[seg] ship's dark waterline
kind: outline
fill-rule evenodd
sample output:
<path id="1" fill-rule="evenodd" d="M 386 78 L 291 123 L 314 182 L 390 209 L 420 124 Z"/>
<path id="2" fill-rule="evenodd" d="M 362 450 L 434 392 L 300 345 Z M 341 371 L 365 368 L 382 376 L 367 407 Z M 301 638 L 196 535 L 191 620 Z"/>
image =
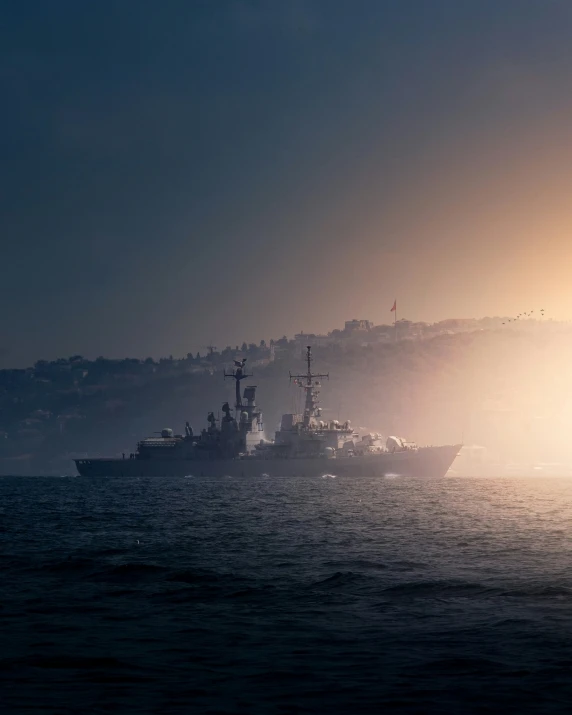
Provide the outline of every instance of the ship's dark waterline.
<path id="1" fill-rule="evenodd" d="M 572 481 L 531 479 L 346 479 L 329 477 L 308 479 L 196 478 L 90 480 L 83 478 L 0 478 L 0 606 L 0 710 L 4 713 L 52 714 L 85 713 L 378 713 L 569 712 L 572 694 Z"/>

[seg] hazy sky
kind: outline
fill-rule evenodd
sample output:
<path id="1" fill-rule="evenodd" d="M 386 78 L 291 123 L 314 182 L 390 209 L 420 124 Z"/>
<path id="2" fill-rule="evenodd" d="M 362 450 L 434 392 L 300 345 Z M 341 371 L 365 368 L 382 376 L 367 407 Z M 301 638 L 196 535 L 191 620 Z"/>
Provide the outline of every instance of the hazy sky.
<path id="1" fill-rule="evenodd" d="M 18 366 L 61 355 L 112 356 L 182 355 L 214 341 L 217 347 L 306 331 L 327 331 L 354 317 L 386 322 L 395 296 L 401 317 L 426 320 L 516 313 L 541 306 L 553 317 L 572 318 L 572 4 L 566 0 L 52 0 L 4 0 L 0 37 L 0 183 L 0 228 L 2 239 L 0 345 L 2 366 Z"/>

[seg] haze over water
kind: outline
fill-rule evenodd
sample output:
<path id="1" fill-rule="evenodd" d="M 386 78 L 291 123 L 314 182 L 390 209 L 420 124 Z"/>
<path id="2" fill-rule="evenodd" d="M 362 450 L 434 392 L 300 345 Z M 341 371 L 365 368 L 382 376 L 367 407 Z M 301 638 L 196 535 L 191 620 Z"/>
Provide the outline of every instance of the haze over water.
<path id="1" fill-rule="evenodd" d="M 174 713 L 409 712 L 568 712 L 572 693 L 569 670 L 572 659 L 572 594 L 571 553 L 572 481 L 556 479 L 454 479 L 432 480 L 315 478 L 278 480 L 262 477 L 238 479 L 163 479 L 0 478 L 0 632 L 0 703 L 4 713 Z"/>

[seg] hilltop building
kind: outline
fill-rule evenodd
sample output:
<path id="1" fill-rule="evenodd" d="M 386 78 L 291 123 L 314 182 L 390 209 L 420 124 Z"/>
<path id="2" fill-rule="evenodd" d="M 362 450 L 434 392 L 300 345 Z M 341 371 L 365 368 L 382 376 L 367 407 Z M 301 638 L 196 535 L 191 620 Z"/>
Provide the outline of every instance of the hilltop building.
<path id="1" fill-rule="evenodd" d="M 344 331 L 348 333 L 358 331 L 369 331 L 373 328 L 373 323 L 368 320 L 359 320 L 354 318 L 354 319 L 345 322 Z"/>

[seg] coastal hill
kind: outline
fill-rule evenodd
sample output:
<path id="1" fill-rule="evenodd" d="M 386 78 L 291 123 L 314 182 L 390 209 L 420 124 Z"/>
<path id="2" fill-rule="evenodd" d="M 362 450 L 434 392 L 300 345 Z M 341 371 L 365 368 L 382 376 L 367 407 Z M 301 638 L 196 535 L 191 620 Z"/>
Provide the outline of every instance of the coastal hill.
<path id="1" fill-rule="evenodd" d="M 396 334 L 394 325 L 374 326 L 366 321 L 348 321 L 343 329 L 335 330 L 326 336 L 308 334 L 194 354 L 181 358 L 111 359 L 100 357 L 92 361 L 78 355 L 49 362 L 40 360 L 30 368 L 0 371 L 0 474 L 75 473 L 72 457 L 129 454 L 139 440 L 167 426 L 180 434 L 187 419 L 196 431 L 205 425 L 208 410 L 217 413 L 224 401 L 233 402 L 233 380 L 224 380 L 224 371 L 232 367 L 233 359 L 247 357 L 248 383 L 258 385 L 257 401 L 263 412 L 266 435 L 272 437 L 282 413 L 300 409 L 304 395 L 288 378 L 288 372 L 304 372 L 303 346 L 313 345 L 316 371 L 330 373 L 330 379 L 322 384 L 321 402 L 324 419 L 350 419 L 355 430 L 399 435 L 422 444 L 462 442 L 478 446 L 487 459 L 504 462 L 572 462 L 572 444 L 568 438 L 572 422 L 572 325 L 547 320 L 488 318 L 480 320 L 450 320 L 430 325 L 399 321 Z"/>

